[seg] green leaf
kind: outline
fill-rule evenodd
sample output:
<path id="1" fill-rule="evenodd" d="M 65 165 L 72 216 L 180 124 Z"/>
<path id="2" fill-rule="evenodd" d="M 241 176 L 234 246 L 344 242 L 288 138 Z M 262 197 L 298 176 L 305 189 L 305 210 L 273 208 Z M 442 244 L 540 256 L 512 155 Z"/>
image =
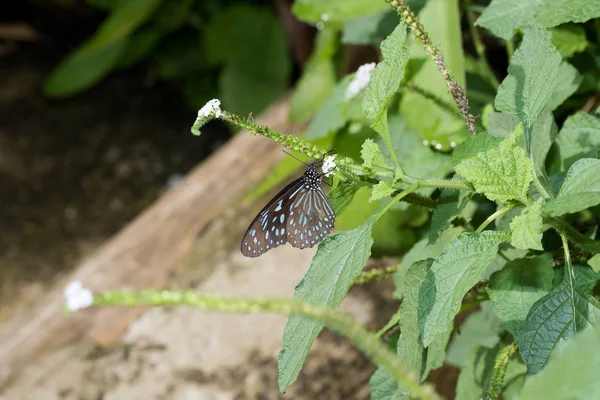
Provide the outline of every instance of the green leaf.
<path id="1" fill-rule="evenodd" d="M 484 302 L 481 306 L 481 310 L 476 311 L 468 315 L 460 327 L 460 331 L 455 334 L 448 347 L 448 353 L 446 358 L 446 362 L 452 365 L 463 368 L 467 363 L 469 355 L 473 347 L 480 346 L 491 349 L 495 347 L 500 340 L 499 334 L 502 332 L 502 326 L 500 321 L 492 310 L 491 302 Z"/>
<path id="2" fill-rule="evenodd" d="M 373 243 L 371 232 L 375 219 L 374 215 L 361 226 L 353 230 L 339 233 L 328 237 L 320 243 L 316 254 L 307 273 L 295 289 L 294 298 L 316 304 L 336 309 L 344 298 L 352 284 L 360 273 L 371 253 L 371 247 Z M 314 340 L 323 327 L 323 323 L 301 316 L 295 315 L 289 317 L 284 330 L 282 346 L 278 359 L 279 371 L 279 387 L 282 392 L 295 381 Z"/>
<path id="3" fill-rule="evenodd" d="M 300 122 L 305 120 L 315 113 L 323 104 L 327 99 L 336 84 L 336 75 L 334 61 L 333 59 L 338 47 L 338 33 L 337 29 L 324 28 L 317 32 L 315 48 L 306 64 L 304 71 L 296 86 L 290 105 L 289 118 L 291 122 Z"/>
<path id="4" fill-rule="evenodd" d="M 396 394 L 398 386 L 398 382 L 396 378 L 388 374 L 382 369 L 379 367 L 371 377 L 369 382 L 369 386 L 371 390 L 371 400 L 396 400 Z"/>
<path id="5" fill-rule="evenodd" d="M 532 178 L 532 164 L 521 147 L 515 145 L 516 136 L 513 140 L 509 139 L 501 140 L 487 150 L 479 153 L 472 157 L 463 159 L 455 168 L 458 173 L 474 185 L 477 191 L 484 194 L 490 200 L 503 202 L 509 200 L 518 200 L 527 204 L 527 192 Z M 486 133 L 481 133 L 476 136 L 491 136 Z"/>
<path id="6" fill-rule="evenodd" d="M 394 29 L 399 22 L 399 17 L 392 9 L 383 9 L 378 12 L 358 17 L 348 22 L 344 28 L 341 41 L 345 44 L 358 44 L 367 45 L 375 43 L 378 39 L 387 37 Z"/>
<path id="7" fill-rule="evenodd" d="M 594 271 L 589 266 L 574 264 L 573 269 L 575 277 L 575 285 L 582 293 L 591 295 L 593 289 L 600 280 L 600 273 Z M 561 284 L 561 283 L 564 278 L 564 266 L 562 266 L 554 269 L 554 273 L 553 286 L 555 287 Z"/>
<path id="8" fill-rule="evenodd" d="M 578 25 L 563 25 L 550 30 L 552 34 L 552 42 L 561 56 L 565 59 L 572 57 L 576 53 L 584 51 L 588 45 L 588 43 L 585 32 L 582 26 Z"/>
<path id="9" fill-rule="evenodd" d="M 387 118 L 387 108 L 393 96 L 397 92 L 404 74 L 404 68 L 410 56 L 406 42 L 407 34 L 407 26 L 401 21 L 392 34 L 382 42 L 381 49 L 383 60 L 376 67 L 372 74 L 368 85 L 365 90 L 362 105 L 362 109 L 364 114 L 371 123 L 371 127 L 380 134 L 388 149 L 393 152 L 393 147 L 390 136 Z"/>
<path id="10" fill-rule="evenodd" d="M 453 165 L 458 165 L 463 161 L 477 156 L 478 154 L 486 152 L 496 147 L 503 142 L 501 138 L 493 136 L 484 132 L 482 132 L 474 136 L 470 136 L 467 140 L 457 147 L 453 154 Z M 512 131 L 508 133 L 514 132 Z"/>
<path id="11" fill-rule="evenodd" d="M 587 400 L 600 397 L 600 386 L 598 380 L 597 372 L 600 367 L 600 354 L 596 351 L 600 346 L 600 328 L 586 330 L 576 335 L 572 339 L 561 345 L 554 351 L 546 367 L 538 374 L 527 379 L 520 396 L 520 400 L 555 399 Z"/>
<path id="12" fill-rule="evenodd" d="M 309 140 L 313 140 L 325 137 L 331 133 L 341 129 L 346 124 L 347 120 L 341 113 L 345 103 L 345 92 L 352 78 L 350 75 L 341 80 L 331 92 L 327 99 L 316 113 L 307 130 L 304 137 Z"/>
<path id="13" fill-rule="evenodd" d="M 518 118 L 511 114 L 499 112 L 495 112 L 488 116 L 488 133 L 497 138 L 507 138 L 516 129 L 520 122 Z"/>
<path id="14" fill-rule="evenodd" d="M 500 345 L 496 345 L 494 348 L 489 348 L 481 346 L 473 347 L 469 354 L 468 360 L 464 368 L 462 369 L 458 379 L 456 391 L 456 400 L 469 400 L 482 399 L 485 391 L 487 390 L 491 382 L 495 360 L 500 349 Z"/>
<path id="15" fill-rule="evenodd" d="M 600 272 L 600 254 L 595 254 L 597 255 L 592 256 L 587 262 L 594 272 Z"/>
<path id="16" fill-rule="evenodd" d="M 549 293 L 552 288 L 553 275 L 552 264 L 552 257 L 548 252 L 534 258 L 519 259 L 508 262 L 503 269 L 492 274 L 489 282 L 488 293 L 492 302 L 493 310 L 500 319 L 504 327 L 513 337 L 517 336 L 530 310 L 534 303 Z"/>
<path id="17" fill-rule="evenodd" d="M 424 346 L 429 346 L 437 335 L 445 332 L 449 323 L 451 323 L 459 310 L 463 297 L 479 280 L 486 268 L 494 259 L 498 250 L 498 245 L 509 237 L 506 232 L 485 231 L 481 233 L 464 233 L 453 240 L 436 259 L 421 286 L 419 296 L 419 326 L 422 333 Z"/>
<path id="18" fill-rule="evenodd" d="M 586 0 L 572 0 L 568 1 L 560 0 L 493 0 L 476 21 L 476 25 L 481 26 L 489 30 L 497 36 L 509 40 L 517 29 L 532 23 L 536 23 L 545 27 L 553 27 L 568 22 L 584 22 L 590 19 L 600 17 L 600 6 L 597 2 Z"/>
<path id="19" fill-rule="evenodd" d="M 561 284 L 534 304 L 529 313 L 516 338 L 521 356 L 528 369 L 528 374 L 535 374 L 543 368 L 553 350 L 560 341 L 568 339 L 576 333 L 581 331 L 600 322 L 600 304 L 593 297 L 583 294 L 580 288 L 571 285 L 571 279 L 568 275 L 568 270 L 565 269 L 565 276 Z"/>
<path id="20" fill-rule="evenodd" d="M 541 204 L 539 201 L 530 205 L 518 216 L 513 219 L 510 224 L 510 229 L 512 233 L 511 242 L 514 247 L 522 249 L 544 250 L 541 242 L 542 236 L 542 217 Z"/>
<path id="21" fill-rule="evenodd" d="M 352 19 L 379 11 L 387 7 L 385 3 L 371 1 L 369 0 L 329 0 L 325 2 L 321 0 L 298 0 L 294 2 L 292 10 L 295 15 L 301 20 L 309 22 L 318 22 L 322 20 L 327 20 L 327 22 L 346 22 Z"/>
<path id="22" fill-rule="evenodd" d="M 577 112 L 566 120 L 556 140 L 555 145 L 558 151 L 560 163 L 552 168 L 555 172 L 562 171 L 566 171 L 573 163 L 581 158 L 588 157 L 597 157 L 600 150 L 600 118 L 593 115 L 582 112 Z"/>
<path id="23" fill-rule="evenodd" d="M 473 192 L 442 189 L 441 194 L 432 215 L 429 231 L 429 243 L 435 242 L 438 238 L 442 231 L 446 230 L 454 219 L 459 216 L 473 195 Z"/>
<path id="24" fill-rule="evenodd" d="M 600 204 L 600 160 L 596 159 L 587 158 L 585 159 L 580 159 L 571 166 L 557 196 L 552 199 L 548 199 L 544 206 L 544 211 L 554 216 L 558 216 L 569 213 L 573 213 Z"/>
<path id="25" fill-rule="evenodd" d="M 445 348 L 452 330 L 452 325 L 448 324 L 447 329 L 442 333 L 436 336 L 429 347 L 424 347 L 418 325 L 418 311 L 419 289 L 421 283 L 426 276 L 433 261 L 432 258 L 414 263 L 407 271 L 406 280 L 407 293 L 399 309 L 400 317 L 401 333 L 397 345 L 398 356 L 409 370 L 416 374 L 418 380 L 422 381 L 426 378 L 430 371 L 439 367 L 443 364 L 445 356 Z M 404 398 L 408 398 L 408 390 L 403 387 L 398 387 L 398 394 Z"/>
<path id="26" fill-rule="evenodd" d="M 363 166 L 371 169 L 378 166 L 385 166 L 387 163 L 384 158 L 380 150 L 378 145 L 371 139 L 367 139 L 362 145 L 361 156 L 364 161 Z"/>
<path id="27" fill-rule="evenodd" d="M 577 71 L 577 69 L 564 60 L 559 66 L 559 70 L 557 76 L 557 82 L 552 95 L 548 103 L 548 106 L 552 111 L 559 107 L 562 103 L 577 91 L 583 80 L 583 76 Z"/>
<path id="28" fill-rule="evenodd" d="M 523 42 L 514 54 L 508 68 L 508 75 L 499 87 L 495 102 L 496 109 L 516 115 L 523 123 L 526 129 L 531 128 L 540 113 L 550 100 L 555 87 L 561 57 L 551 43 L 549 32 L 538 26 L 530 26 L 525 28 Z"/>
<path id="29" fill-rule="evenodd" d="M 345 181 L 340 181 L 328 194 L 328 199 L 334 211 L 336 216 L 340 216 L 347 206 L 350 204 L 356 192 L 361 188 L 353 182 L 349 183 Z"/>
<path id="30" fill-rule="evenodd" d="M 280 22 L 269 9 L 244 5 L 235 5 L 218 11 L 210 20 L 203 37 L 208 62 L 224 63 L 219 79 L 220 96 L 225 108 L 238 114 L 258 113 L 282 95 L 290 84 L 291 64 L 284 32 Z"/>
<path id="31" fill-rule="evenodd" d="M 389 196 L 397 190 L 392 186 L 392 181 L 381 181 L 373 187 L 369 200 L 371 202 L 382 199 Z"/>
<path id="32" fill-rule="evenodd" d="M 444 177 L 452 170 L 451 157 L 446 154 L 435 151 L 428 146 L 424 145 L 419 136 L 408 128 L 405 121 L 405 118 L 400 115 L 393 115 L 389 117 L 389 130 L 391 137 L 392 145 L 395 150 L 396 157 L 400 165 L 409 176 L 427 179 L 440 178 Z M 429 196 L 433 191 L 432 188 L 423 188 L 418 190 L 418 193 Z M 385 155 L 389 155 L 389 148 L 382 146 L 382 151 Z"/>
<path id="33" fill-rule="evenodd" d="M 129 35 L 148 18 L 160 4 L 161 0 L 132 0 L 118 2 L 108 18 L 104 21 L 93 36 L 64 60 L 50 75 L 44 86 L 45 94 L 52 97 L 65 97 L 73 95 L 91 87 L 104 77 L 117 65 L 119 58 L 126 49 Z"/>
<path id="34" fill-rule="evenodd" d="M 427 239 L 423 239 L 418 242 L 403 256 L 398 269 L 394 276 L 394 284 L 396 285 L 396 289 L 393 296 L 398 299 L 402 299 L 410 288 L 405 284 L 405 278 L 408 270 L 411 265 L 419 261 L 437 257 L 444 249 L 449 242 L 462 232 L 462 228 L 452 228 L 443 232 L 439 239 L 434 243 L 429 243 Z"/>
<path id="35" fill-rule="evenodd" d="M 557 135 L 557 127 L 552 114 L 548 108 L 545 108 L 542 112 L 534 124 L 530 138 L 531 138 L 530 148 L 531 156 L 534 166 L 536 176 L 548 191 L 552 194 L 552 191 L 546 174 L 545 163 L 547 155 Z"/>
<path id="36" fill-rule="evenodd" d="M 44 86 L 44 92 L 47 96 L 60 98 L 74 95 L 83 91 L 93 86 L 104 77 L 117 65 L 119 58 L 127 48 L 127 40 L 123 39 L 122 41 L 114 42 L 101 49 L 96 49 L 88 48 L 86 44 L 67 57 L 50 75 Z"/>

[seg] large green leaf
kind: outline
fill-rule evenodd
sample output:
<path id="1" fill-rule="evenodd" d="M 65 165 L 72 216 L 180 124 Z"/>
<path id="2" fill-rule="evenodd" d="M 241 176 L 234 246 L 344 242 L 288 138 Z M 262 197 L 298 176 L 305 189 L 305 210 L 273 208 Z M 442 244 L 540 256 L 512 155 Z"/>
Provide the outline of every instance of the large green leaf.
<path id="1" fill-rule="evenodd" d="M 462 369 L 458 379 L 456 391 L 456 400 L 474 400 L 484 398 L 484 394 L 491 382 L 495 360 L 500 348 L 499 344 L 492 348 L 480 346 L 473 347 L 470 351 L 466 365 Z"/>
<path id="2" fill-rule="evenodd" d="M 288 87 L 291 74 L 291 64 L 284 32 L 281 24 L 273 13 L 266 9 L 245 5 L 236 5 L 221 10 L 211 18 L 203 37 L 207 60 L 216 63 L 225 63 L 218 80 L 222 103 L 229 110 L 238 114 L 258 113 L 282 95 Z"/>
<path id="3" fill-rule="evenodd" d="M 551 29 L 552 37 L 552 43 L 564 59 L 569 58 L 576 53 L 584 51 L 589 44 L 587 40 L 585 31 L 583 27 L 579 25 L 564 25 Z"/>
<path id="4" fill-rule="evenodd" d="M 352 78 L 350 75 L 341 80 L 331 92 L 328 97 L 315 115 L 308 128 L 304 136 L 306 139 L 313 140 L 325 137 L 331 133 L 341 129 L 347 123 L 347 119 L 342 113 L 345 102 L 345 96 L 346 90 Z"/>
<path id="5" fill-rule="evenodd" d="M 596 299 L 581 292 L 580 288 L 573 284 L 567 270 L 565 268 L 565 276 L 561 284 L 534 304 L 529 313 L 516 338 L 521 356 L 528 368 L 528 374 L 534 374 L 540 371 L 545 365 L 551 353 L 560 341 L 568 339 L 578 332 L 600 322 L 600 305 Z"/>
<path id="6" fill-rule="evenodd" d="M 555 145 L 559 153 L 558 164 L 551 168 L 554 172 L 565 171 L 577 160 L 584 157 L 597 157 L 600 150 L 600 118 L 593 115 L 582 112 L 577 112 L 566 120 L 556 140 Z"/>
<path id="7" fill-rule="evenodd" d="M 448 229 L 442 233 L 438 240 L 433 243 L 429 243 L 427 239 L 423 239 L 418 242 L 403 256 L 398 269 L 394 276 L 394 283 L 396 286 L 394 293 L 394 297 L 398 299 L 402 299 L 410 288 L 405 281 L 406 275 L 409 269 L 414 263 L 428 259 L 437 257 L 444 249 L 448 243 L 464 230 L 461 228 L 457 227 Z"/>
<path id="8" fill-rule="evenodd" d="M 429 346 L 437 335 L 445 332 L 459 310 L 463 297 L 480 279 L 487 266 L 494 260 L 500 243 L 507 239 L 508 234 L 504 232 L 485 231 L 481 233 L 464 233 L 453 240 L 435 260 L 420 288 L 419 299 L 419 325 L 423 338 L 424 345 Z"/>
<path id="9" fill-rule="evenodd" d="M 459 331 L 454 335 L 448 347 L 448 353 L 446 358 L 446 362 L 457 367 L 464 367 L 467 363 L 469 354 L 474 347 L 482 346 L 490 349 L 497 345 L 500 340 L 499 334 L 502 332 L 502 326 L 500 321 L 492 310 L 491 302 L 484 302 L 481 306 L 481 310 L 476 311 L 468 315 L 462 324 Z"/>
<path id="10" fill-rule="evenodd" d="M 596 159 L 587 158 L 585 159 L 580 159 L 571 166 L 557 196 L 547 201 L 544 206 L 544 211 L 552 215 L 557 216 L 569 213 L 573 213 L 600 204 L 600 160 Z"/>
<path id="11" fill-rule="evenodd" d="M 44 86 L 44 92 L 48 95 L 54 97 L 64 97 L 76 94 L 92 86 L 109 73 L 117 64 L 120 57 L 127 46 L 128 36 L 150 16 L 162 0 L 131 0 L 118 2 L 107 19 L 103 22 L 94 35 L 80 47 L 67 57 L 50 75 Z"/>
<path id="12" fill-rule="evenodd" d="M 353 282 L 357 278 L 371 253 L 372 240 L 371 233 L 376 217 L 372 217 L 361 226 L 353 230 L 344 232 L 328 237 L 320 243 L 316 254 L 307 273 L 295 289 L 294 298 L 316 304 L 323 305 L 336 309 L 344 298 Z M 283 336 L 282 347 L 278 357 L 279 371 L 279 387 L 282 392 L 295 381 L 314 340 L 323 327 L 323 323 L 301 316 L 291 316 L 286 323 Z"/>
<path id="13" fill-rule="evenodd" d="M 388 374 L 382 369 L 379 367 L 371 377 L 369 383 L 371 391 L 371 400 L 395 400 L 397 399 L 396 395 L 398 386 L 398 382 L 396 378 Z"/>
<path id="14" fill-rule="evenodd" d="M 476 21 L 476 25 L 484 27 L 503 39 L 511 39 L 516 29 L 534 23 L 547 27 L 553 27 L 568 22 L 584 22 L 590 19 L 600 17 L 600 4 L 594 1 L 584 0 L 572 0 L 568 1 L 560 0 L 493 0 Z"/>
<path id="15" fill-rule="evenodd" d="M 503 269 L 494 273 L 490 278 L 488 292 L 492 302 L 493 309 L 502 322 L 504 327 L 512 336 L 516 337 L 530 310 L 534 303 L 549 293 L 552 288 L 553 273 L 552 266 L 552 258 L 549 253 L 545 253 L 534 258 L 513 260 L 505 265 Z"/>
<path id="16" fill-rule="evenodd" d="M 510 223 L 510 229 L 512 233 L 511 242 L 514 247 L 520 249 L 544 250 L 541 242 L 542 236 L 542 219 L 541 204 L 539 201 L 530 205 L 518 216 L 513 219 Z"/>
<path id="17" fill-rule="evenodd" d="M 333 22 L 346 22 L 352 19 L 365 15 L 370 14 L 388 7 L 385 2 L 366 0 L 330 0 L 326 1 L 318 0 L 296 0 L 292 9 L 294 13 L 299 19 L 309 22 L 316 22 L 320 21 Z"/>
<path id="18" fill-rule="evenodd" d="M 391 9 L 383 9 L 375 13 L 362 16 L 354 19 L 345 24 L 342 37 L 342 43 L 349 44 L 357 44 L 368 45 L 376 42 L 377 39 L 386 37 L 392 32 L 399 22 L 399 16 Z"/>
<path id="19" fill-rule="evenodd" d="M 552 110 L 554 110 L 559 107 L 562 103 L 577 91 L 583 80 L 583 76 L 577 71 L 577 69 L 564 60 L 559 66 L 557 77 L 557 83 L 547 106 Z"/>
<path id="20" fill-rule="evenodd" d="M 401 333 L 397 345 L 398 356 L 409 370 L 416 374 L 418 380 L 422 381 L 426 378 L 430 371 L 439 367 L 443 364 L 445 356 L 445 350 L 452 328 L 452 323 L 448 324 L 445 331 L 437 335 L 428 347 L 424 347 L 418 323 L 419 288 L 421 283 L 426 276 L 433 261 L 432 258 L 414 263 L 407 272 L 405 283 L 408 290 L 400 307 L 400 319 Z M 398 395 L 408 399 L 408 389 L 398 386 Z"/>
<path id="21" fill-rule="evenodd" d="M 517 134 L 510 138 L 499 141 L 493 139 L 485 144 L 490 147 L 486 150 L 478 153 L 474 156 L 462 159 L 456 167 L 456 171 L 467 180 L 473 184 L 478 192 L 482 193 L 491 200 L 496 201 L 518 200 L 527 204 L 527 192 L 532 178 L 532 163 L 527 157 L 524 150 L 514 142 L 519 139 Z M 481 133 L 476 136 L 491 136 L 486 133 Z"/>
<path id="22" fill-rule="evenodd" d="M 524 36 L 522 44 L 514 54 L 508 69 L 509 74 L 499 87 L 495 102 L 496 108 L 500 111 L 507 112 L 517 116 L 527 129 L 531 128 L 538 116 L 549 101 L 554 90 L 561 57 L 551 43 L 551 37 L 548 31 L 538 26 L 529 26 L 524 31 Z"/>
<path id="23" fill-rule="evenodd" d="M 535 173 L 539 181 L 543 184 L 547 191 L 552 192 L 547 176 L 545 166 L 546 158 L 554 140 L 555 140 L 558 130 L 552 114 L 548 108 L 545 108 L 540 114 L 533 126 L 530 138 L 531 138 L 530 147 L 531 158 L 533 162 Z"/>
<path id="24" fill-rule="evenodd" d="M 442 231 L 448 228 L 453 220 L 458 217 L 473 195 L 473 192 L 450 190 L 443 189 L 439 198 L 435 209 L 432 215 L 428 238 L 430 243 L 435 242 L 438 238 Z"/>
<path id="25" fill-rule="evenodd" d="M 546 367 L 537 375 L 529 378 L 526 382 L 520 396 L 520 400 L 535 400 L 539 399 L 554 400 L 570 399 L 575 400 L 584 400 L 600 398 L 600 387 L 597 373 L 600 368 L 600 354 L 597 350 L 600 346 L 600 328 L 585 330 L 557 348 L 553 353 Z"/>
<path id="26" fill-rule="evenodd" d="M 326 101 L 336 84 L 336 76 L 334 60 L 333 59 L 338 47 L 338 30 L 331 28 L 325 28 L 317 32 L 316 42 L 315 47 L 306 65 L 303 73 L 296 86 L 290 105 L 289 117 L 291 122 L 297 122 L 304 121 L 316 112 L 322 105 Z"/>
<path id="27" fill-rule="evenodd" d="M 379 63 L 371 75 L 370 82 L 365 90 L 362 105 L 362 109 L 364 114 L 371 123 L 371 127 L 380 134 L 387 147 L 393 151 L 393 146 L 390 136 L 387 118 L 387 108 L 393 96 L 397 91 L 404 74 L 404 69 L 409 57 L 408 47 L 406 43 L 407 35 L 407 27 L 402 21 L 390 36 L 383 41 L 381 45 L 381 49 L 383 61 Z"/>

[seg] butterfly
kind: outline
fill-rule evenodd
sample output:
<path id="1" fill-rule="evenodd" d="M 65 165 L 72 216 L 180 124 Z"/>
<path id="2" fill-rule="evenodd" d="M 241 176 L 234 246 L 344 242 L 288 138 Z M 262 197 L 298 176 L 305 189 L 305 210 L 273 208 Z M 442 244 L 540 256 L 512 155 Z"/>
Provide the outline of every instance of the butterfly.
<path id="1" fill-rule="evenodd" d="M 309 164 L 307 169 L 303 176 L 290 183 L 273 198 L 258 214 L 251 223 L 243 237 L 241 244 L 241 253 L 248 257 L 257 257 L 269 250 L 287 242 L 294 247 L 302 249 L 312 247 L 322 241 L 333 229 L 335 220 L 335 214 L 321 187 L 322 176 L 316 169 L 320 161 Z"/>

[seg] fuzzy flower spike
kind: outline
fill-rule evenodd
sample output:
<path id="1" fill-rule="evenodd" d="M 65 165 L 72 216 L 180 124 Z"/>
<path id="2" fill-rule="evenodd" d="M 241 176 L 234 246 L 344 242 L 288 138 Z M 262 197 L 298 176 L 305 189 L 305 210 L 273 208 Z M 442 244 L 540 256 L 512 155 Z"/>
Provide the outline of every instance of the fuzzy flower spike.
<path id="1" fill-rule="evenodd" d="M 78 281 L 73 281 L 65 288 L 64 293 L 66 303 L 66 307 L 73 312 L 82 309 L 86 308 L 92 305 L 94 300 L 92 291 L 90 289 L 86 288 Z"/>
<path id="2" fill-rule="evenodd" d="M 328 156 L 325 160 L 322 167 L 323 172 L 327 178 L 328 177 L 329 177 L 333 171 L 337 166 L 335 162 L 336 155 L 331 155 L 333 156 Z"/>

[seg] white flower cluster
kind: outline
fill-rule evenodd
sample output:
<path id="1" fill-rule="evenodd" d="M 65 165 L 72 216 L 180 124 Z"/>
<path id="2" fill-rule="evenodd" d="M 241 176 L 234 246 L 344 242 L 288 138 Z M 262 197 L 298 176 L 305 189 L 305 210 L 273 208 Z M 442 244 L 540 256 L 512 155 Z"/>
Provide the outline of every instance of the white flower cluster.
<path id="1" fill-rule="evenodd" d="M 67 308 L 71 311 L 75 311 L 89 307 L 93 304 L 93 294 L 91 290 L 86 288 L 78 281 L 71 282 L 65 289 L 64 294 Z"/>
<path id="2" fill-rule="evenodd" d="M 354 79 L 350 83 L 345 92 L 346 99 L 350 99 L 356 96 L 363 90 L 366 88 L 370 80 L 371 73 L 376 66 L 376 62 L 361 65 L 356 72 Z"/>
<path id="3" fill-rule="evenodd" d="M 222 111 L 220 107 L 221 102 L 217 99 L 213 99 L 209 101 L 198 111 L 198 118 L 205 118 L 210 117 L 214 112 L 214 114 L 216 118 L 220 117 Z"/>
<path id="4" fill-rule="evenodd" d="M 335 162 L 335 155 L 333 155 L 326 158 L 322 166 L 322 170 L 326 177 L 329 177 L 332 172 L 337 166 Z"/>

